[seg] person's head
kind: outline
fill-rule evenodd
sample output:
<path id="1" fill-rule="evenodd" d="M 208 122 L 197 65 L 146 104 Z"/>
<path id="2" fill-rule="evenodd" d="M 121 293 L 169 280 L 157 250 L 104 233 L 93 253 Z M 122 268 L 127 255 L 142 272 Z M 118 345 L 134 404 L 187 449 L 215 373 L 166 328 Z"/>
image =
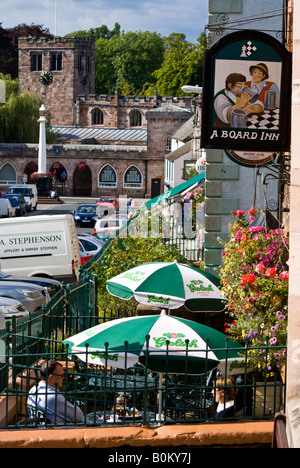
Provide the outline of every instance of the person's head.
<path id="1" fill-rule="evenodd" d="M 226 402 L 234 400 L 235 394 L 236 392 L 234 387 L 235 385 L 234 379 L 231 377 L 227 377 L 225 380 L 225 377 L 219 377 L 216 381 L 215 386 L 211 392 L 215 395 L 215 399 L 217 403 L 224 403 L 224 399 Z"/>
<path id="2" fill-rule="evenodd" d="M 57 384 L 57 386 L 60 387 L 63 385 L 64 373 L 62 365 L 59 362 L 55 361 L 46 361 L 42 363 L 40 370 L 40 374 L 42 381 L 48 382 L 46 383 L 54 388 Z"/>
<path id="3" fill-rule="evenodd" d="M 244 75 L 237 73 L 233 73 L 229 75 L 228 75 L 226 79 L 225 85 L 226 89 L 231 91 L 238 92 L 244 86 L 246 82 L 246 78 Z"/>
<path id="4" fill-rule="evenodd" d="M 267 65 L 263 63 L 259 63 L 259 64 L 250 67 L 250 74 L 252 77 L 252 81 L 255 83 L 259 83 L 269 78 L 269 74 Z"/>

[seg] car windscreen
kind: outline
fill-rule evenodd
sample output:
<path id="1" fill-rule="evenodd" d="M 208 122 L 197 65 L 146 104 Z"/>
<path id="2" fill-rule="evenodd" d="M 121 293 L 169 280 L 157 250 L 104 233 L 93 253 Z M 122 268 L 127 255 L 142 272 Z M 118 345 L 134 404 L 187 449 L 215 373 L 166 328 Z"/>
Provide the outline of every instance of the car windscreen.
<path id="1" fill-rule="evenodd" d="M 30 196 L 31 194 L 31 189 L 20 187 L 13 187 L 9 188 L 8 192 L 14 194 L 14 193 L 19 194 L 23 194 L 23 196 Z"/>
<path id="2" fill-rule="evenodd" d="M 90 205 L 86 205 L 84 206 L 79 206 L 77 210 L 77 213 L 96 213 L 97 209 L 97 207 L 95 206 Z"/>

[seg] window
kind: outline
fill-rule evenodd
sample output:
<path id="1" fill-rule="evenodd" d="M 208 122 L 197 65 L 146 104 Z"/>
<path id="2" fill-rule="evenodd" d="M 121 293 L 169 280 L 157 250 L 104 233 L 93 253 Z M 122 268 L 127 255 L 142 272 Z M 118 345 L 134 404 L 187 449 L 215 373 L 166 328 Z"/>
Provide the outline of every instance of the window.
<path id="1" fill-rule="evenodd" d="M 40 53 L 33 53 L 35 54 L 31 54 L 31 71 L 41 71 L 42 69 L 42 54 Z"/>
<path id="2" fill-rule="evenodd" d="M 140 111 L 135 109 L 130 112 L 130 125 L 131 127 L 135 127 L 142 126 L 142 116 Z"/>
<path id="3" fill-rule="evenodd" d="M 98 108 L 94 108 L 91 113 L 92 121 L 92 125 L 103 125 L 103 112 Z"/>
<path id="4" fill-rule="evenodd" d="M 78 57 L 78 70 L 81 71 L 82 69 L 82 57 L 80 54 Z"/>
<path id="5" fill-rule="evenodd" d="M 135 167 L 135 166 L 131 166 L 125 173 L 124 180 L 124 188 L 142 188 L 142 175 L 138 168 Z"/>
<path id="6" fill-rule="evenodd" d="M 117 178 L 116 173 L 112 166 L 107 165 L 100 171 L 99 178 L 99 187 L 117 187 Z"/>
<path id="7" fill-rule="evenodd" d="M 166 151 L 169 152 L 171 151 L 172 139 L 171 137 L 167 137 L 166 142 Z"/>
<path id="8" fill-rule="evenodd" d="M 17 180 L 17 176 L 15 168 L 9 163 L 7 163 L 3 165 L 0 170 L 0 184 L 3 185 L 9 185 L 16 184 Z"/>
<path id="9" fill-rule="evenodd" d="M 52 53 L 50 59 L 50 67 L 52 71 L 61 71 L 62 69 L 62 54 L 60 53 Z"/>

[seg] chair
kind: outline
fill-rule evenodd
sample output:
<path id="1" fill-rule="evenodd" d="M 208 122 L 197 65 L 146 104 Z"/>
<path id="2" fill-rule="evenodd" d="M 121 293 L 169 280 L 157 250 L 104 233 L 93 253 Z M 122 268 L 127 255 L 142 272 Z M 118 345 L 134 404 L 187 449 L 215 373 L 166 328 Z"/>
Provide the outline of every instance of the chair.
<path id="1" fill-rule="evenodd" d="M 41 410 L 35 407 L 28 405 L 27 406 L 27 413 L 25 419 L 22 420 L 16 424 L 20 427 L 44 427 L 47 425 L 51 424 L 51 420 L 47 419 L 45 413 Z"/>

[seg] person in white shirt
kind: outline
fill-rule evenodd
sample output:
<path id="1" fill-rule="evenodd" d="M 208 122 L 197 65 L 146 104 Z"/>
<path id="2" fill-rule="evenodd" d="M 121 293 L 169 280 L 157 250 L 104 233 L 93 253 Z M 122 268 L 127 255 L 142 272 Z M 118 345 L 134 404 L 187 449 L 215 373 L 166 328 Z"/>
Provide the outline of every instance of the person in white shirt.
<path id="1" fill-rule="evenodd" d="M 56 361 L 45 361 L 41 366 L 40 373 L 41 381 L 29 391 L 27 402 L 27 406 L 35 408 L 43 412 L 52 425 L 65 425 L 69 423 L 79 423 L 83 421 L 83 414 L 80 408 L 67 401 L 63 395 L 58 389 L 62 387 L 64 378 L 64 371 L 62 365 Z"/>

